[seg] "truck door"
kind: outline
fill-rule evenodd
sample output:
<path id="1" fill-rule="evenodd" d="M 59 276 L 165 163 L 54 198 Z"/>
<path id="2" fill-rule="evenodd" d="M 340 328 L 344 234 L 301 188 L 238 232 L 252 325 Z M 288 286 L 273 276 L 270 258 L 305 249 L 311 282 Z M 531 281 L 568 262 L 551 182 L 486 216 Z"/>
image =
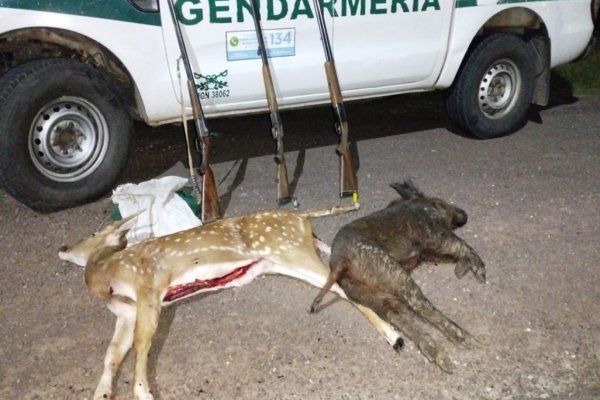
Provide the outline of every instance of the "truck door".
<path id="1" fill-rule="evenodd" d="M 412 86 L 421 88 L 432 85 L 438 76 L 444 61 L 449 35 L 450 24 L 454 5 L 454 1 L 431 0 L 336 0 L 335 4 L 334 33 L 334 51 L 342 88 L 346 91 L 353 88 L 353 95 L 367 95 L 389 87 L 390 91 L 408 89 Z"/>
<path id="2" fill-rule="evenodd" d="M 249 0 L 175 0 L 183 33 L 186 38 L 192 63 L 204 108 L 210 113 L 219 112 L 246 112 L 266 107 L 265 89 L 262 79 L 262 65 L 257 49 L 257 43 Z M 277 97 L 280 105 L 312 103 L 328 99 L 327 85 L 323 66 L 324 57 L 317 25 L 312 9 L 312 0 L 259 0 L 264 34 Z M 179 93 L 176 72 L 176 61 L 180 54 L 172 24 L 167 1 L 161 0 L 160 4 L 166 52 L 176 93 Z M 183 96 L 188 104 L 187 91 Z M 327 15 L 328 21 L 331 25 L 331 16 Z"/>

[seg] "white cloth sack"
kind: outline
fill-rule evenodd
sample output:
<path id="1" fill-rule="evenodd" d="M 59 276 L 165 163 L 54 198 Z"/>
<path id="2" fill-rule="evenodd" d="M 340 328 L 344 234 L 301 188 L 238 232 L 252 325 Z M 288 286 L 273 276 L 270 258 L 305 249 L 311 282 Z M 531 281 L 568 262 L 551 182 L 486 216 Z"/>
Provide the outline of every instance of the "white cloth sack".
<path id="1" fill-rule="evenodd" d="M 201 225 L 200 219 L 196 217 L 188 205 L 176 192 L 185 186 L 188 180 L 184 178 L 175 176 L 167 176 L 161 178 L 153 179 L 137 184 L 124 184 L 119 186 L 113 191 L 112 200 L 118 206 L 120 213 L 123 218 L 139 213 L 134 226 L 127 234 L 128 246 L 151 237 L 162 236 Z"/>

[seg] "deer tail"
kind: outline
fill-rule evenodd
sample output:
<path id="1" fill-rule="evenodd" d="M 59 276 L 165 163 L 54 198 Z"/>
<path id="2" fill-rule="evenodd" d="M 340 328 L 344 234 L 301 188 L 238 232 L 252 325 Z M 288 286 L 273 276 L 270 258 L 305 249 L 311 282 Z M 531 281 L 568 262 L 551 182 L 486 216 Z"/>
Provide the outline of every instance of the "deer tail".
<path id="1" fill-rule="evenodd" d="M 328 216 L 334 216 L 343 214 L 359 210 L 360 205 L 357 201 L 351 205 L 347 206 L 336 206 L 326 209 L 309 210 L 302 212 L 296 214 L 302 218 L 309 219 Z"/>

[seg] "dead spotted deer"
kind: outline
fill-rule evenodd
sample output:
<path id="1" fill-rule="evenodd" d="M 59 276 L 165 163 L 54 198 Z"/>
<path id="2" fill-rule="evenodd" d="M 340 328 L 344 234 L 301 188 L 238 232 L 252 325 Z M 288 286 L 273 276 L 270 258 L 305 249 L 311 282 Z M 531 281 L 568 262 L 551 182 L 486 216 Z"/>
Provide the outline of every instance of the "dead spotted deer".
<path id="1" fill-rule="evenodd" d="M 161 307 L 197 293 L 244 285 L 263 274 L 280 274 L 299 279 L 317 287 L 323 287 L 330 271 L 316 253 L 310 218 L 344 213 L 358 208 L 353 206 L 344 208 L 336 207 L 326 210 L 298 213 L 279 211 L 266 211 L 240 217 L 219 220 L 199 227 L 173 234 L 147 240 L 127 248 L 125 234 L 133 225 L 133 218 L 109 225 L 92 236 L 72 245 L 62 247 L 59 252 L 60 258 L 85 267 L 85 281 L 89 291 L 103 299 L 117 318 L 115 331 L 106 353 L 103 372 L 93 399 L 111 398 L 114 377 L 124 357 L 133 344 L 135 350 L 134 395 L 137 400 L 153 399 L 147 380 L 147 357 L 158 322 Z M 363 305 L 354 304 L 390 342 L 395 346 L 400 336 L 392 327 Z M 335 284 L 331 289 L 345 298 L 339 287 Z"/>
<path id="2" fill-rule="evenodd" d="M 409 273 L 423 260 L 451 260 L 456 262 L 455 274 L 460 279 L 470 270 L 480 282 L 485 282 L 485 266 L 478 254 L 466 243 L 453 233 L 454 229 L 462 226 L 468 221 L 466 212 L 438 198 L 426 197 L 410 181 L 391 185 L 402 197 L 393 201 L 384 209 L 354 221 L 342 227 L 336 235 L 331 245 L 330 266 L 331 272 L 326 284 L 311 304 L 311 311 L 315 311 L 328 290 L 336 283 L 343 289 L 349 299 L 368 307 L 403 333 L 414 342 L 425 357 L 447 372 L 452 372 L 452 363 L 444 351 L 416 322 L 415 315 L 432 324 L 451 341 L 458 344 L 472 344 L 477 343 L 470 334 L 436 309 L 424 295 Z"/>

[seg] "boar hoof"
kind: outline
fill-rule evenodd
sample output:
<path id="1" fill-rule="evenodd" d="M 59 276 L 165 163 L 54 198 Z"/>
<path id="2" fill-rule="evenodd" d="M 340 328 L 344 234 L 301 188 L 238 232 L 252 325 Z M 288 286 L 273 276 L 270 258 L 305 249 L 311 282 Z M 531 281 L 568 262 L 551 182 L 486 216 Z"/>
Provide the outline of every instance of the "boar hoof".
<path id="1" fill-rule="evenodd" d="M 442 349 L 438 347 L 435 341 L 428 335 L 424 335 L 418 342 L 418 347 L 421 352 L 429 361 L 434 363 L 440 367 L 443 371 L 448 373 L 452 373 L 454 367 L 452 362 Z"/>

